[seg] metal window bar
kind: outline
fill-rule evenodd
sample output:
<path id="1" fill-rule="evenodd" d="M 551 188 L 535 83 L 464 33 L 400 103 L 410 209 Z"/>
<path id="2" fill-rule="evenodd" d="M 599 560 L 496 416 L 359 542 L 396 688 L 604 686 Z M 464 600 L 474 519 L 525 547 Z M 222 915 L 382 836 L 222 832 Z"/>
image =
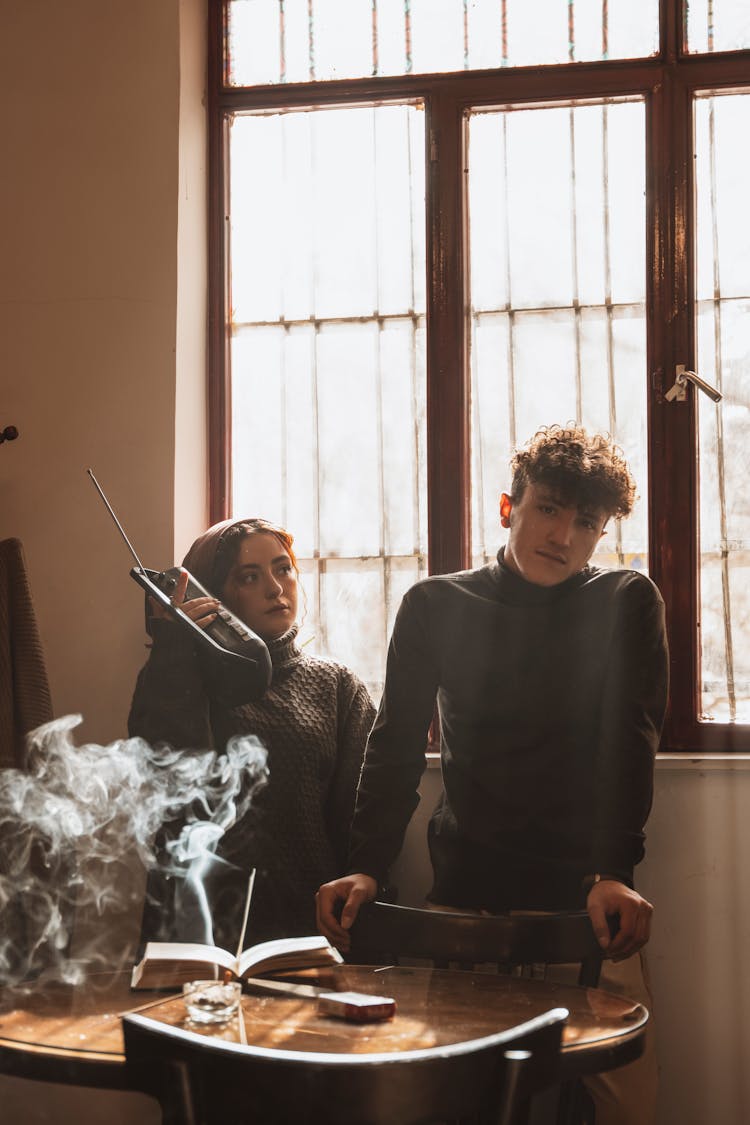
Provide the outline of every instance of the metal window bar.
<path id="1" fill-rule="evenodd" d="M 500 315 L 510 316 L 521 311 L 524 315 L 541 314 L 549 314 L 557 312 L 569 312 L 576 306 L 572 304 L 546 304 L 542 306 L 529 305 L 518 311 L 508 304 L 500 305 L 490 309 L 475 310 L 472 314 L 475 319 L 480 321 L 485 318 Z M 644 305 L 642 300 L 605 303 L 591 303 L 582 301 L 577 304 L 581 312 L 592 311 L 611 308 L 613 312 L 622 310 L 643 311 Z M 388 319 L 403 319 L 410 314 L 390 314 Z"/>
<path id="2" fill-rule="evenodd" d="M 420 579 L 427 573 L 427 561 L 421 549 L 423 540 L 419 494 L 421 471 L 419 421 L 419 396 L 417 378 L 417 337 L 421 318 L 415 314 L 416 296 L 416 279 L 417 263 L 415 255 L 414 219 L 416 202 L 414 196 L 414 171 L 412 161 L 412 116 L 406 116 L 409 207 L 410 269 L 409 279 L 410 287 L 411 340 L 410 359 L 411 398 L 414 433 L 415 467 L 412 483 L 413 526 L 415 530 L 415 540 L 413 548 L 413 556 L 417 558 L 418 574 Z M 390 617 L 393 606 L 387 601 L 385 614 Z"/>
<path id="3" fill-rule="evenodd" d="M 280 368 L 281 374 L 279 391 L 280 401 L 280 416 L 283 421 L 281 429 L 280 442 L 281 475 L 282 483 L 281 495 L 282 509 L 282 526 L 288 527 L 288 516 L 289 506 L 288 502 L 289 486 L 287 469 L 288 461 L 288 438 L 287 367 L 287 354 L 286 341 L 290 329 L 285 325 L 281 347 Z"/>
<path id="4" fill-rule="evenodd" d="M 576 196 L 575 126 L 575 113 L 572 106 L 569 111 L 569 138 L 571 169 L 570 198 L 572 255 L 573 285 L 573 299 L 575 334 L 575 374 L 576 396 L 576 421 L 580 425 L 583 415 L 583 397 L 581 351 L 582 321 L 580 297 L 578 250 L 578 238 Z"/>
<path id="5" fill-rule="evenodd" d="M 574 0 L 568 0 L 568 60 L 571 62 L 575 60 L 575 19 Z"/>
<path id="6" fill-rule="evenodd" d="M 508 328 L 508 386 L 509 404 L 509 442 L 511 450 L 517 446 L 515 378 L 514 317 L 512 295 L 512 278 L 510 256 L 510 248 L 511 242 L 509 217 L 510 213 L 507 170 L 508 166 L 508 157 L 507 114 L 503 114 L 502 127 L 503 168 L 507 171 L 503 178 L 504 198 L 503 202 L 505 226 L 504 233 L 506 289 L 508 296 L 509 323 Z"/>
<path id="7" fill-rule="evenodd" d="M 281 464 L 280 468 L 282 484 L 281 494 L 282 512 L 282 526 L 287 527 L 289 506 L 288 502 L 289 486 L 287 470 L 288 459 L 287 440 L 287 395 L 286 391 L 287 375 L 287 342 L 290 330 L 289 325 L 285 324 L 281 345 L 280 369 L 281 373 L 279 393 L 281 398 L 280 405 L 280 416 L 283 420 L 281 439 Z M 281 154 L 282 168 L 285 178 L 288 171 L 288 157 L 287 134 L 286 128 L 282 127 L 281 132 Z M 283 279 L 280 275 L 278 285 L 278 308 L 285 310 L 285 296 Z M 283 12 L 283 0 L 280 4 L 280 12 Z"/>
<path id="8" fill-rule="evenodd" d="M 325 651 L 327 647 L 327 632 L 325 622 L 325 615 L 322 611 L 323 600 L 323 573 L 325 569 L 325 561 L 321 558 L 320 541 L 320 493 L 321 471 L 319 414 L 318 403 L 318 341 L 320 324 L 316 322 L 313 340 L 312 397 L 313 452 L 314 460 L 313 485 L 313 530 L 314 544 L 313 551 L 315 598 L 315 619 L 321 648 Z"/>
<path id="9" fill-rule="evenodd" d="M 221 74 L 223 84 L 228 85 L 230 81 L 231 76 L 234 72 L 234 66 L 231 49 L 231 41 L 229 25 L 229 6 L 225 5 L 222 10 L 221 17 L 220 33 L 222 45 L 222 65 Z"/>
<path id="10" fill-rule="evenodd" d="M 469 52 L 469 31 L 468 8 L 468 0 L 463 0 L 463 68 L 465 71 L 470 69 Z"/>
<path id="11" fill-rule="evenodd" d="M 419 428 L 419 400 L 417 380 L 417 369 L 416 356 L 417 334 L 419 326 L 419 318 L 414 316 L 412 322 L 411 375 L 411 396 L 414 433 L 415 467 L 412 484 L 413 525 L 415 529 L 415 539 L 412 554 L 417 560 L 419 578 L 423 577 L 427 571 L 427 561 L 422 551 L 423 533 L 421 522 L 421 513 L 419 501 L 419 483 L 421 474 Z"/>
<path id="12" fill-rule="evenodd" d="M 611 263 L 611 251 L 608 136 L 608 108 L 605 102 L 602 107 L 602 149 L 604 246 L 605 264 L 605 303 L 607 319 L 607 369 L 609 412 L 609 428 L 612 436 L 617 434 L 616 404 L 616 393 L 614 365 L 613 314 Z M 615 547 L 619 567 L 625 564 L 622 541 L 622 530 L 620 521 L 615 521 Z M 606 1 L 603 10 L 603 25 L 605 28 Z"/>
<path id="13" fill-rule="evenodd" d="M 383 605 L 382 628 L 383 652 L 388 643 L 387 614 L 388 595 L 390 588 L 390 570 L 387 557 L 385 497 L 386 493 L 385 478 L 385 448 L 382 365 L 382 348 L 383 318 L 379 317 L 375 319 L 377 324 L 376 345 L 376 368 L 377 390 L 375 399 L 376 405 L 376 424 L 378 459 L 377 473 L 378 485 L 378 538 L 384 596 Z M 373 307 L 377 308 L 380 302 L 381 278 L 378 230 L 378 183 L 376 178 L 372 213 L 373 225 L 372 235 L 375 261 Z M 373 167 L 377 166 L 378 151 L 377 134 L 377 115 L 374 106 L 371 113 L 372 125 Z"/>
<path id="14" fill-rule="evenodd" d="M 313 475 L 313 515 L 315 607 L 315 618 L 319 639 L 319 645 L 323 651 L 327 651 L 327 635 L 325 615 L 322 611 L 323 601 L 323 573 L 325 569 L 325 561 L 321 560 L 320 521 L 321 464 L 320 449 L 320 428 L 318 386 L 318 343 L 321 323 L 315 317 L 318 286 L 317 255 L 313 255 L 312 290 L 310 295 L 313 331 L 312 358 L 312 409 L 314 470 Z M 308 114 L 306 120 L 309 139 L 308 149 L 310 156 L 310 182 L 314 183 L 316 147 L 314 141 L 312 116 Z M 312 221 L 314 225 L 315 217 L 313 211 Z M 310 11 L 312 11 L 312 0 L 310 0 Z"/>
<path id="15" fill-rule="evenodd" d="M 609 56 L 608 35 L 608 0 L 602 0 L 602 60 L 607 60 Z"/>
<path id="16" fill-rule="evenodd" d="M 485 494 L 484 481 L 485 474 L 484 451 L 484 443 L 480 440 L 475 443 L 476 448 L 472 489 L 472 520 L 477 519 L 481 534 L 481 557 L 484 562 L 488 562 L 488 552 L 485 534 L 485 525 L 481 515 L 484 511 L 484 498 Z M 479 434 L 480 413 L 479 408 L 477 346 L 477 330 L 479 319 L 476 313 L 472 311 L 470 344 L 471 386 L 470 404 L 471 416 L 471 433 Z"/>
<path id="17" fill-rule="evenodd" d="M 501 0 L 501 66 L 506 68 L 509 64 L 508 39 L 508 0 Z"/>
<path id="18" fill-rule="evenodd" d="M 279 51 L 280 57 L 279 61 L 280 75 L 280 83 L 286 82 L 286 26 L 284 0 L 279 0 Z"/>
<path id="19" fill-rule="evenodd" d="M 315 38 L 314 25 L 314 0 L 308 0 L 308 47 L 309 69 L 309 81 L 315 81 L 315 49 L 314 42 Z"/>
<path id="20" fill-rule="evenodd" d="M 722 602 L 727 694 L 731 722 L 736 722 L 736 696 L 731 607 L 729 555 L 725 477 L 723 418 L 721 405 L 715 404 L 717 434 L 716 449 L 719 501 Z M 712 233 L 714 350 L 714 366 L 717 388 L 721 391 L 722 371 L 721 319 L 722 309 L 718 229 L 718 210 L 716 168 L 715 100 L 710 97 L 708 110 L 709 162 L 709 192 Z"/>
<path id="21" fill-rule="evenodd" d="M 410 74 L 413 68 L 411 25 L 410 0 L 404 0 L 405 39 L 405 73 Z"/>

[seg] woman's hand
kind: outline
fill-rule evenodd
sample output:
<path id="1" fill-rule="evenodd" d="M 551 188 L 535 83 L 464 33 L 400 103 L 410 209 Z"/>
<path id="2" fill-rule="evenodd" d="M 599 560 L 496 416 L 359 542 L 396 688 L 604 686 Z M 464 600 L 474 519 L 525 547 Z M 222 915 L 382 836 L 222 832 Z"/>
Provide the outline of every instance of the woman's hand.
<path id="1" fill-rule="evenodd" d="M 173 605 L 178 607 L 195 623 L 205 629 L 217 615 L 218 599 L 204 596 L 186 601 L 185 596 L 188 580 L 188 572 L 182 568 L 173 595 L 170 599 Z M 150 598 L 151 614 L 155 618 L 171 621 L 172 617 L 167 609 L 157 602 L 154 598 Z"/>

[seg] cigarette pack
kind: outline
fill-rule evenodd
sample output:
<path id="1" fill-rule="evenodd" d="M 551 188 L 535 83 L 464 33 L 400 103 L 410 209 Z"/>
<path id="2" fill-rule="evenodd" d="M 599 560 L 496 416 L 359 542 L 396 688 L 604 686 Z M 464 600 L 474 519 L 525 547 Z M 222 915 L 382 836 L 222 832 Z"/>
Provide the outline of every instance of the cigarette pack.
<path id="1" fill-rule="evenodd" d="M 351 991 L 349 992 L 333 992 L 320 994 L 318 998 L 318 1011 L 320 1015 L 332 1016 L 355 1022 L 368 1022 L 389 1019 L 396 1013 L 396 1001 L 391 997 L 375 996 Z"/>

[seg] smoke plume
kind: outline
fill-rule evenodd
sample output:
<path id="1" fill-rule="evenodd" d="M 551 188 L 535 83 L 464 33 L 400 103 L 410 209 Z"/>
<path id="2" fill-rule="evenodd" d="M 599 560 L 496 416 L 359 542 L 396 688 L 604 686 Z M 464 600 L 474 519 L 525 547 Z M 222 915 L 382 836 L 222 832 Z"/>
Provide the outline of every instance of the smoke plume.
<path id="1" fill-rule="evenodd" d="M 178 752 L 166 747 L 153 748 L 137 737 L 105 745 L 75 745 L 72 736 L 82 717 L 71 714 L 38 728 L 28 736 L 28 770 L 0 770 L 0 986 L 16 987 L 27 981 L 77 983 L 93 968 L 116 969 L 123 966 L 113 962 L 112 927 L 96 921 L 137 914 L 143 888 L 143 870 L 154 863 L 154 838 L 162 827 L 175 824 L 169 855 L 175 870 L 189 871 L 192 865 L 203 866 L 222 834 L 245 814 L 254 794 L 267 778 L 266 751 L 253 736 L 232 738 L 224 752 Z M 81 948 L 72 949 L 74 922 L 77 937 L 81 918 L 89 920 Z M 115 943 L 115 959 L 132 957 L 132 950 Z"/>

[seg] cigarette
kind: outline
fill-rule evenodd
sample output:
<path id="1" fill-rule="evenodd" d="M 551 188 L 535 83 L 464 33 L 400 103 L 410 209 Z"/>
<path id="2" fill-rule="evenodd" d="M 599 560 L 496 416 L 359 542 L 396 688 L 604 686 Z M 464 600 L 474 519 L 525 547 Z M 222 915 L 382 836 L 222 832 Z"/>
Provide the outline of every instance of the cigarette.
<path id="1" fill-rule="evenodd" d="M 310 985 L 258 978 L 248 978 L 245 982 L 245 987 L 252 991 L 268 992 L 287 996 L 317 1000 L 317 1011 L 319 1015 L 336 1017 L 353 1022 L 365 1022 L 389 1019 L 396 1013 L 396 1001 L 393 997 L 378 996 L 352 991 L 332 992 L 325 988 Z"/>

